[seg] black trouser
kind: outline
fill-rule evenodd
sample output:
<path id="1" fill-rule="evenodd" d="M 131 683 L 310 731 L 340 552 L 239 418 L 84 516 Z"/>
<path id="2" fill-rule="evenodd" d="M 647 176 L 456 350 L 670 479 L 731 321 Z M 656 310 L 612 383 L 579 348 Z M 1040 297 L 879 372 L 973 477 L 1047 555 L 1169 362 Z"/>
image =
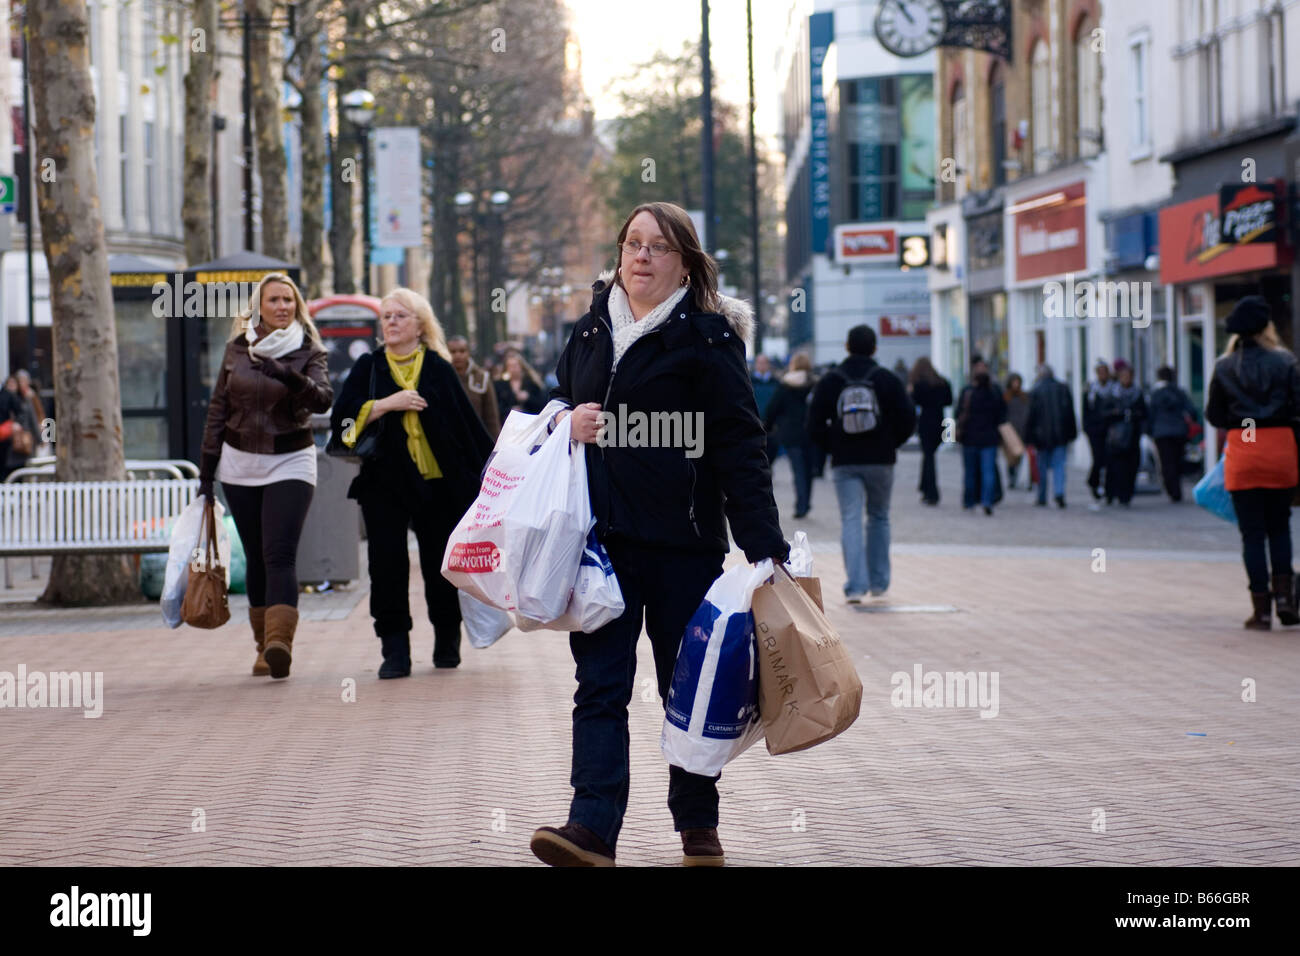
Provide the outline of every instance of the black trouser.
<path id="1" fill-rule="evenodd" d="M 568 821 L 583 824 L 614 849 L 628 802 L 630 782 L 630 745 L 627 709 L 635 687 L 636 647 L 643 621 L 651 642 L 661 703 L 666 700 L 685 627 L 722 569 L 723 555 L 669 550 L 652 550 L 611 542 L 607 546 L 626 607 L 622 616 L 591 634 L 571 633 L 570 640 L 578 680 L 573 716 L 572 801 Z M 718 817 L 717 777 L 700 776 L 670 765 L 668 803 L 676 830 L 717 827 Z"/>
<path id="2" fill-rule="evenodd" d="M 1116 499 L 1125 504 L 1129 503 L 1133 497 L 1140 460 L 1140 448 L 1134 447 L 1117 452 L 1111 451 L 1107 453 L 1105 481 L 1105 494 L 1108 500 Z"/>
<path id="3" fill-rule="evenodd" d="M 314 493 L 314 486 L 304 481 L 290 480 L 259 486 L 238 485 L 222 482 L 222 487 L 245 552 L 247 591 L 250 606 L 286 605 L 298 607 L 298 583 L 296 575 L 296 555 L 307 512 Z"/>
<path id="4" fill-rule="evenodd" d="M 1106 430 L 1099 431 L 1087 431 L 1087 437 L 1090 445 L 1092 462 L 1088 476 L 1087 483 L 1095 498 L 1102 485 L 1104 472 L 1106 468 L 1107 459 L 1106 442 Z"/>
<path id="5" fill-rule="evenodd" d="M 1290 503 L 1294 489 L 1282 489 L 1251 489 L 1231 492 L 1242 542 L 1243 561 L 1247 572 L 1250 591 L 1261 594 L 1270 592 L 1270 560 L 1273 574 L 1292 574 L 1292 547 L 1289 525 Z"/>
<path id="6" fill-rule="evenodd" d="M 360 499 L 367 535 L 369 571 L 371 583 L 370 608 L 376 635 L 393 637 L 409 634 L 413 626 L 409 600 L 410 568 L 407 539 L 408 529 L 413 529 L 416 535 L 429 619 L 435 628 L 454 628 L 458 637 L 461 617 L 456 588 L 442 576 L 440 569 L 448 539 L 462 515 L 449 504 L 440 484 L 446 480 L 438 478 L 425 483 L 431 486 L 420 495 L 399 485 L 397 481 L 380 484 L 364 493 Z M 435 647 L 439 662 L 454 663 L 459 661 L 458 640 L 456 648 Z"/>
<path id="7" fill-rule="evenodd" d="M 1176 502 L 1182 500 L 1181 477 L 1181 467 L 1186 438 L 1181 436 L 1155 439 L 1161 466 L 1163 485 L 1170 499 Z"/>
<path id="8" fill-rule="evenodd" d="M 941 498 L 937 484 L 937 472 L 935 456 L 940 443 L 939 441 L 928 441 L 924 436 L 921 440 L 922 462 L 919 489 L 925 501 L 937 503 Z"/>

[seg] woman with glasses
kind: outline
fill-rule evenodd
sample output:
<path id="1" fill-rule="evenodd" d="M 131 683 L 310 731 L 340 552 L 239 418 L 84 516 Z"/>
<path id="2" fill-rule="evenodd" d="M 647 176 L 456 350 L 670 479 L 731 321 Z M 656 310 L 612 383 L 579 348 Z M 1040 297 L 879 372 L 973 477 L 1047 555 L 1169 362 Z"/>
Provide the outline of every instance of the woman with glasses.
<path id="1" fill-rule="evenodd" d="M 331 424 L 340 442 L 349 447 L 377 435 L 375 451 L 363 457 L 360 473 L 349 488 L 348 497 L 359 501 L 366 529 L 371 590 L 370 610 L 382 648 L 381 679 L 406 677 L 411 673 L 408 529 L 415 530 L 428 614 L 434 630 L 433 664 L 438 668 L 456 668 L 460 662 L 461 617 L 456 589 L 439 572 L 448 537 L 478 495 L 480 474 L 493 445 L 452 363 L 442 330 L 427 299 L 411 290 L 399 288 L 387 294 L 379 305 L 383 347 L 358 359 L 335 402 Z"/>
<path id="2" fill-rule="evenodd" d="M 675 204 L 656 202 L 634 208 L 617 236 L 618 268 L 596 281 L 590 310 L 578 321 L 560 359 L 554 396 L 570 406 L 573 437 L 586 444 L 589 490 L 599 537 L 609 552 L 627 607 L 622 616 L 594 633 L 569 635 L 578 681 L 573 717 L 572 800 L 566 826 L 537 830 L 531 848 L 545 863 L 563 866 L 612 866 L 629 792 L 628 704 L 633 690 L 637 641 L 644 623 L 651 642 L 661 697 L 666 701 L 684 628 L 721 570 L 729 546 L 726 525 L 749 561 L 785 560 L 789 550 L 781 531 L 765 452 L 766 434 L 758 414 L 744 355 L 753 319 L 749 305 L 718 293 L 716 263 L 702 249 L 688 214 Z M 725 861 L 718 837 L 718 778 L 695 775 L 673 765 L 669 774 L 668 805 L 683 841 L 683 864 L 719 866 Z M 617 416 L 637 413 L 690 423 L 671 441 L 619 443 Z"/>

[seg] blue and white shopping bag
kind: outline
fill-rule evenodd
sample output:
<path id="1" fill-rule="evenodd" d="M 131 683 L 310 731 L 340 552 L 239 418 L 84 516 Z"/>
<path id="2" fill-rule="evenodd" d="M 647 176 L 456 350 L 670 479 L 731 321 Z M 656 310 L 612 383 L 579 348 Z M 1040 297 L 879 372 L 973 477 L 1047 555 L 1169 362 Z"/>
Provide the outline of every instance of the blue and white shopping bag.
<path id="1" fill-rule="evenodd" d="M 715 581 L 686 627 L 679 650 L 668 698 L 660 748 L 668 762 L 696 774 L 715 776 L 730 761 L 764 736 L 758 712 L 757 652 L 751 606 L 754 591 L 774 573 L 770 559 L 755 565 L 744 564 L 726 572 Z"/>

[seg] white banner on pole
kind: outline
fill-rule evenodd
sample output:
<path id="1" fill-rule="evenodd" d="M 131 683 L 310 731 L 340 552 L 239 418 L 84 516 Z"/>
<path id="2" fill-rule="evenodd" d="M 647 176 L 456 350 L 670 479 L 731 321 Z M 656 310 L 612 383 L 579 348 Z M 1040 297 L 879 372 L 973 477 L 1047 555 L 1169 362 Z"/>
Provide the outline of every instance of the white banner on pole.
<path id="1" fill-rule="evenodd" d="M 380 127 L 373 130 L 375 155 L 375 206 L 376 226 L 375 245 L 379 247 L 418 247 L 422 245 L 421 156 L 418 127 Z"/>

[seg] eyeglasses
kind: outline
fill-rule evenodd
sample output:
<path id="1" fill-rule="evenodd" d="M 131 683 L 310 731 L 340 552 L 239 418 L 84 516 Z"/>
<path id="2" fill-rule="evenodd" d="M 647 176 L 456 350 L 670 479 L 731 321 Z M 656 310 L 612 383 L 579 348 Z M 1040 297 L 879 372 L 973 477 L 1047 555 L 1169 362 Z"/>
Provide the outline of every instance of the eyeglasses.
<path id="1" fill-rule="evenodd" d="M 625 255 L 635 257 L 643 247 L 647 248 L 651 256 L 657 258 L 663 257 L 669 253 L 678 251 L 664 243 L 643 244 L 636 240 L 628 240 L 619 245 Z"/>

